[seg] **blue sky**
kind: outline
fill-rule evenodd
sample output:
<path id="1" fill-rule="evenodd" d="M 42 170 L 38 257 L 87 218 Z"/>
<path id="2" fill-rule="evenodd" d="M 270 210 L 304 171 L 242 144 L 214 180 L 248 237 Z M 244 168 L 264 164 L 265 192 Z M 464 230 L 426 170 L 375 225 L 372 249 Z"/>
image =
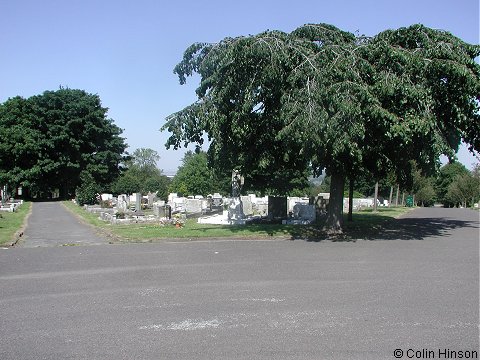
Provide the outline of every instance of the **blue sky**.
<path id="1" fill-rule="evenodd" d="M 253 34 L 269 29 L 289 32 L 306 23 L 330 23 L 344 30 L 367 35 L 374 35 L 384 30 L 420 23 L 433 28 L 446 30 L 470 43 L 479 43 L 479 0 L 335 0 L 297 0 L 293 1 L 273 0 L 212 1 L 96 0 L 0 0 L 0 41 L 2 52 L 0 59 L 0 103 L 16 95 L 27 97 L 63 86 L 82 89 L 99 95 L 104 106 L 109 107 L 109 115 L 123 130 L 131 151 L 140 147 L 152 148 L 161 154 L 159 165 L 166 173 L 173 173 L 179 165 L 184 151 L 165 150 L 164 145 L 169 134 L 158 131 L 168 115 L 181 109 L 195 100 L 194 90 L 197 84 L 194 79 L 182 87 L 173 73 L 174 66 L 181 60 L 184 50 L 193 42 L 217 42 L 225 37 Z M 470 169 L 475 159 L 463 148 L 458 158 Z"/>

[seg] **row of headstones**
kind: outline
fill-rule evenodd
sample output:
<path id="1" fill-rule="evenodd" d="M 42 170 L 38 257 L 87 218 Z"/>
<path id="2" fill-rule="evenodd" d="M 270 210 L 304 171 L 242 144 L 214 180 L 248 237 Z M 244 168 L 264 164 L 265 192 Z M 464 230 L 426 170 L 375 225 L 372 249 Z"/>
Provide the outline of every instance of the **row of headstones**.
<path id="1" fill-rule="evenodd" d="M 109 194 L 101 194 L 102 201 L 111 201 L 118 211 L 137 210 L 141 210 L 143 204 L 153 209 L 154 215 L 158 217 L 168 217 L 173 212 L 185 212 L 189 214 L 205 213 L 214 208 L 222 208 L 224 204 L 229 204 L 232 199 L 223 197 L 217 193 L 209 195 L 205 198 L 203 196 L 187 197 L 178 197 L 176 193 L 171 193 L 168 197 L 168 202 L 163 201 L 156 198 L 155 194 L 149 194 L 146 196 L 137 193 L 129 196 L 125 194 L 120 195 L 116 198 Z M 321 198 L 312 204 L 312 199 L 299 197 L 276 197 L 270 196 L 262 197 L 258 197 L 254 194 L 239 197 L 241 199 L 243 215 L 247 217 L 256 215 L 267 216 L 274 218 L 284 218 L 289 217 L 299 219 L 315 219 L 316 212 L 320 209 L 324 209 L 326 205 L 326 201 Z"/>
<path id="2" fill-rule="evenodd" d="M 17 200 L 10 198 L 3 204 L 0 203 L 0 211 L 13 212 L 15 212 L 20 205 L 23 204 L 23 200 Z"/>
<path id="3" fill-rule="evenodd" d="M 254 194 L 239 197 L 242 204 L 243 216 L 247 217 L 255 215 L 286 218 L 290 213 L 291 217 L 300 218 L 315 219 L 315 205 L 310 203 L 310 199 L 297 197 L 274 197 L 270 196 L 262 197 L 258 197 Z M 161 217 L 168 216 L 168 212 L 174 213 L 179 212 L 183 212 L 189 214 L 204 214 L 213 209 L 226 209 L 227 205 L 231 203 L 232 198 L 222 197 L 217 193 L 213 195 L 208 195 L 205 199 L 203 196 L 187 197 L 178 197 L 176 193 L 171 193 L 168 198 L 168 202 L 162 201 L 155 201 L 152 206 L 155 215 Z"/>
<path id="4" fill-rule="evenodd" d="M 105 194 L 101 194 L 101 200 L 105 202 L 109 202 L 120 211 L 125 211 L 129 210 L 140 211 L 144 206 L 152 209 L 154 202 L 158 199 L 155 193 L 149 193 L 145 196 L 139 193 L 133 193 L 132 195 L 122 194 L 115 197 L 111 194 L 103 193 Z"/>
<path id="5" fill-rule="evenodd" d="M 317 209 L 315 205 L 310 198 L 292 197 L 282 197 L 270 196 L 258 198 L 253 194 L 246 196 L 240 196 L 240 203 L 236 204 L 234 200 L 229 202 L 234 205 L 229 210 L 228 218 L 239 219 L 244 219 L 253 216 L 267 217 L 271 219 L 292 219 L 303 220 L 307 222 L 315 222 Z"/>

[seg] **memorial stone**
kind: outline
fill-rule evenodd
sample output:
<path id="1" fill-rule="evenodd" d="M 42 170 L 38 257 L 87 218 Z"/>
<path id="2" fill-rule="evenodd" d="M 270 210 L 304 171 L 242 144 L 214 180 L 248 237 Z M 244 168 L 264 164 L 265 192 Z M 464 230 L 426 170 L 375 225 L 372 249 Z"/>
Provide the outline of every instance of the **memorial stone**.
<path id="1" fill-rule="evenodd" d="M 273 219 L 279 219 L 286 218 L 287 216 L 287 198 L 283 197 L 269 196 L 268 199 L 268 218 Z"/>
<path id="2" fill-rule="evenodd" d="M 190 214 L 202 213 L 202 200 L 200 199 L 185 199 L 185 211 Z"/>
<path id="3" fill-rule="evenodd" d="M 253 205 L 250 196 L 241 196 L 241 201 L 243 210 L 243 214 L 246 216 L 250 216 L 253 215 Z"/>

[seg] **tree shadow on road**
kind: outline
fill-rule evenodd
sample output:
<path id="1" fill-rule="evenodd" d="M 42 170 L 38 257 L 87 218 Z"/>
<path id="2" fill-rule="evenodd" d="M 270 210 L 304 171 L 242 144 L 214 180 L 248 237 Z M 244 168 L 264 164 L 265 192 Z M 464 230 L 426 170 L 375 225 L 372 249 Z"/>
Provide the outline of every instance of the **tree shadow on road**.
<path id="1" fill-rule="evenodd" d="M 367 237 L 368 240 L 421 240 L 432 237 L 441 237 L 448 234 L 453 230 L 460 228 L 466 228 L 479 229 L 479 224 L 472 221 L 468 221 L 445 218 L 402 218 L 400 219 L 394 219 L 391 221 L 386 223 L 382 230 L 377 234 L 375 236 Z"/>
<path id="2" fill-rule="evenodd" d="M 229 233 L 228 237 L 251 239 L 255 238 L 262 239 L 266 238 L 279 239 L 301 240 L 310 242 L 331 241 L 381 240 L 422 240 L 426 238 L 441 237 L 456 229 L 462 228 L 479 230 L 478 222 L 469 220 L 462 220 L 438 217 L 420 218 L 394 218 L 380 214 L 375 215 L 369 214 L 355 214 L 353 222 L 344 221 L 344 233 L 337 235 L 328 234 L 323 230 L 324 220 L 311 225 L 256 224 L 227 226 L 222 226 L 222 234 Z M 195 231 L 215 237 L 218 226 L 206 227 L 202 226 Z"/>
<path id="3" fill-rule="evenodd" d="M 426 238 L 439 237 L 447 235 L 453 230 L 461 228 L 479 229 L 479 222 L 445 218 L 404 218 L 396 219 L 379 217 L 377 222 L 366 224 L 359 222 L 346 223 L 344 234 L 333 236 L 327 236 L 319 231 L 317 236 L 305 237 L 302 240 L 318 242 L 323 240 L 342 241 L 369 240 L 422 240 Z M 303 238 L 301 237 L 294 238 L 294 240 Z"/>

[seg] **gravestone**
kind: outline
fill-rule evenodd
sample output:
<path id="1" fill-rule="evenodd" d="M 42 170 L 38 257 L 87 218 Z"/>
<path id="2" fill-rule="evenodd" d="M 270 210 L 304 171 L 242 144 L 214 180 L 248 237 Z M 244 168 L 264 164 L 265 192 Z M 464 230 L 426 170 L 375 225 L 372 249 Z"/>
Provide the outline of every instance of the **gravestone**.
<path id="1" fill-rule="evenodd" d="M 207 211 L 211 211 L 211 199 L 207 198 L 204 198 L 200 199 L 201 203 L 201 207 L 202 213 L 206 213 Z"/>
<path id="2" fill-rule="evenodd" d="M 165 217 L 165 201 L 157 201 L 152 204 L 154 215 L 161 218 Z"/>
<path id="3" fill-rule="evenodd" d="M 308 198 L 296 197 L 288 197 L 287 202 L 288 200 L 288 212 L 289 214 L 294 212 L 294 206 L 298 203 L 305 204 L 309 204 L 309 200 Z"/>
<path id="4" fill-rule="evenodd" d="M 222 206 L 223 204 L 223 200 L 222 196 L 218 193 L 214 193 L 212 197 L 212 207 L 218 208 Z"/>
<path id="5" fill-rule="evenodd" d="M 319 194 L 315 201 L 316 211 L 318 216 L 327 212 L 327 208 L 329 200 L 329 193 L 327 193 L 328 197 L 324 198 L 325 193 L 321 194 Z"/>
<path id="6" fill-rule="evenodd" d="M 236 198 L 232 198 L 228 207 L 228 220 L 231 221 L 241 220 L 245 218 L 243 211 L 243 207 L 241 202 L 239 198 L 237 196 Z"/>
<path id="7" fill-rule="evenodd" d="M 243 209 L 243 213 L 245 216 L 249 216 L 253 215 L 253 205 L 250 196 L 240 196 Z"/>
<path id="8" fill-rule="evenodd" d="M 135 193 L 135 211 L 141 211 L 141 203 L 142 197 L 141 193 Z"/>
<path id="9" fill-rule="evenodd" d="M 150 209 L 152 207 L 154 202 L 155 202 L 156 198 L 156 194 L 154 193 L 150 193 L 150 191 L 147 195 L 148 203 L 147 201 L 147 205 Z"/>
<path id="10" fill-rule="evenodd" d="M 268 199 L 268 218 L 271 219 L 279 219 L 286 218 L 287 216 L 287 198 L 285 197 L 269 196 Z"/>
<path id="11" fill-rule="evenodd" d="M 194 213 L 201 213 L 202 211 L 202 200 L 200 199 L 185 199 L 185 210 L 186 212 L 191 214 Z"/>
<path id="12" fill-rule="evenodd" d="M 176 193 L 170 193 L 168 196 L 168 203 L 172 204 L 174 200 L 174 199 L 178 197 L 178 194 Z"/>
<path id="13" fill-rule="evenodd" d="M 117 207 L 118 211 L 123 212 L 124 212 L 127 210 L 128 206 L 127 199 L 127 195 L 123 194 L 121 195 L 119 195 L 117 199 Z"/>
<path id="14" fill-rule="evenodd" d="M 302 203 L 296 203 L 293 210 L 294 217 L 295 219 L 299 219 L 311 222 L 315 221 L 316 217 L 315 205 L 311 205 Z"/>
<path id="15" fill-rule="evenodd" d="M 174 197 L 172 200 L 172 202 L 169 202 L 170 206 L 171 206 L 172 212 L 181 212 L 185 210 L 185 201 L 188 199 L 184 197 Z"/>
<path id="16" fill-rule="evenodd" d="M 254 215 L 267 216 L 268 212 L 268 197 L 263 197 L 261 198 L 256 198 L 254 203 L 253 204 L 253 209 Z"/>
<path id="17" fill-rule="evenodd" d="M 113 194 L 103 193 L 101 195 L 101 200 L 104 201 L 109 201 L 113 199 Z"/>

